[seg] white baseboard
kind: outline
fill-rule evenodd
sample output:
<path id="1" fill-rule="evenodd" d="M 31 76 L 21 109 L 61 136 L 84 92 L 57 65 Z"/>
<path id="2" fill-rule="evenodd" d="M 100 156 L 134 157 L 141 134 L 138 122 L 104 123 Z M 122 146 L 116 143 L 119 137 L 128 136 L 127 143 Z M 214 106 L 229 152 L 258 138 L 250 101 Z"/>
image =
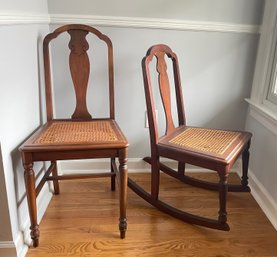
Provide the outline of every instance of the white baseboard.
<path id="1" fill-rule="evenodd" d="M 109 159 L 88 159 L 84 160 L 76 160 L 58 161 L 58 168 L 59 174 L 85 173 L 89 173 L 107 171 L 110 169 L 110 164 Z M 129 173 L 150 172 L 150 165 L 141 158 L 129 158 L 127 164 Z M 186 172 L 211 172 L 211 170 L 206 169 L 190 165 L 186 165 Z M 171 159 L 161 158 L 161 162 L 174 169 L 177 169 L 177 161 L 169 160 Z M 231 171 L 237 171 L 240 164 L 238 161 L 233 167 Z"/>
<path id="2" fill-rule="evenodd" d="M 267 190 L 257 178 L 254 173 L 250 168 L 248 171 L 248 175 L 249 179 L 248 181 L 251 189 L 251 193 L 254 198 L 271 223 L 276 230 L 277 230 L 277 203 L 270 194 Z M 241 169 L 238 169 L 237 172 L 240 177 L 242 174 Z M 241 165 L 241 158 L 238 163 Z"/>
<path id="3" fill-rule="evenodd" d="M 251 193 L 254 198 L 269 220 L 276 230 L 277 230 L 277 203 L 266 189 L 257 178 L 251 170 L 249 170 L 249 184 L 251 189 Z"/>
<path id="4" fill-rule="evenodd" d="M 30 231 L 29 227 L 30 227 L 29 215 L 26 215 L 25 222 L 24 221 L 22 225 L 21 223 L 21 231 L 19 231 L 15 241 L 15 246 L 17 253 L 17 257 L 24 257 L 28 251 L 28 247 L 30 246 L 32 242 L 30 236 Z M 50 202 L 53 195 L 49 190 L 49 187 L 47 183 L 42 189 L 37 199 L 37 204 L 38 222 L 39 224 Z"/>
<path id="5" fill-rule="evenodd" d="M 59 174 L 86 173 L 90 173 L 108 171 L 110 168 L 110 163 L 109 159 L 88 159 L 84 160 L 76 160 L 58 161 L 58 168 Z M 141 158 L 129 158 L 127 164 L 129 173 L 140 172 L 150 172 L 150 165 Z M 191 172 L 209 172 L 210 170 L 205 169 L 194 166 L 188 165 L 186 167 L 186 171 Z M 165 158 L 161 158 L 161 162 L 172 168 L 177 169 L 177 162 Z"/>
<path id="6" fill-rule="evenodd" d="M 7 257 L 17 257 L 17 255 L 15 245 L 13 241 L 0 241 L 0 256 Z"/>

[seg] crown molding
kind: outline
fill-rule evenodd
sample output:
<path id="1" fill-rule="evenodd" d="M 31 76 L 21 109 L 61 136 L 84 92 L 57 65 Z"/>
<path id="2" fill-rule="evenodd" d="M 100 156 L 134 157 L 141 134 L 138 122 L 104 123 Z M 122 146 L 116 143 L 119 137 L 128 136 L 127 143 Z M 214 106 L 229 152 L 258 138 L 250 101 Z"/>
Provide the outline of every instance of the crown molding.
<path id="1" fill-rule="evenodd" d="M 85 15 L 63 14 L 42 14 L 20 13 L 0 13 L 0 25 L 10 25 L 33 24 L 60 24 L 77 23 L 111 27 L 133 28 L 154 29 L 189 31 L 199 31 L 214 32 L 235 33 L 260 34 L 260 26 L 256 25 L 237 24 L 231 23 L 225 23 L 205 21 L 191 21 L 187 20 L 165 19 L 130 17 L 105 16 Z"/>

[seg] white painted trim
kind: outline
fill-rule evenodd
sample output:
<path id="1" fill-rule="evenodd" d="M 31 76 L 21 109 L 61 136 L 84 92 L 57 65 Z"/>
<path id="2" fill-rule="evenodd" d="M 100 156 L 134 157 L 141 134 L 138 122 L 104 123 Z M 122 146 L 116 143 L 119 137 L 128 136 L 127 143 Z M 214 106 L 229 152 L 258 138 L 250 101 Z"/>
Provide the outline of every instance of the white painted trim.
<path id="1" fill-rule="evenodd" d="M 9 241 L 4 241 L 0 242 L 0 256 L 7 257 L 18 257 L 16 251 L 15 246 L 11 247 L 11 242 Z"/>
<path id="2" fill-rule="evenodd" d="M 0 246 L 1 250 L 3 248 L 15 248 L 15 245 L 13 241 L 0 241 Z"/>
<path id="3" fill-rule="evenodd" d="M 277 105 L 271 103 L 267 100 L 268 90 L 271 82 L 271 78 L 273 66 L 276 45 L 277 35 L 277 28 L 276 24 L 277 20 L 277 1 L 271 0 L 265 1 L 265 8 L 264 12 L 263 23 L 261 27 L 259 47 L 258 48 L 257 58 L 253 81 L 251 94 L 251 98 L 246 100 L 250 105 L 250 111 L 252 116 L 260 122 L 263 121 L 267 124 L 266 127 L 275 133 L 276 129 Z"/>
<path id="4" fill-rule="evenodd" d="M 265 127 L 276 135 L 277 135 L 277 113 L 270 109 L 266 106 L 263 104 L 258 104 L 253 101 L 254 100 L 249 99 L 245 99 L 250 105 L 250 115 Z"/>
<path id="5" fill-rule="evenodd" d="M 58 164 L 58 170 L 59 174 L 86 173 L 102 172 L 107 171 L 110 169 L 110 160 L 108 159 L 87 159 L 83 160 L 73 160 L 59 161 Z M 129 158 L 127 164 L 128 168 L 128 172 L 150 172 L 150 165 L 145 162 L 140 158 Z"/>
<path id="6" fill-rule="evenodd" d="M 91 173 L 109 171 L 110 167 L 110 163 L 109 159 L 86 159 L 82 160 L 74 160 L 58 161 L 58 170 L 59 174 L 70 174 Z M 142 158 L 129 158 L 127 163 L 128 171 L 129 173 L 144 172 L 150 172 L 150 166 L 148 163 L 144 162 Z M 186 171 L 191 172 L 213 172 L 213 171 L 199 167 L 189 165 L 186 166 Z M 171 159 L 161 158 L 161 162 L 170 167 L 177 170 L 177 161 L 169 160 Z M 237 171 L 239 167 L 240 163 L 238 162 L 232 167 L 232 171 Z"/>
<path id="7" fill-rule="evenodd" d="M 252 100 L 259 104 L 263 102 L 268 83 L 269 83 L 269 73 L 271 70 L 271 65 L 273 60 L 273 56 L 272 51 L 274 50 L 273 45 L 274 37 L 275 33 L 275 24 L 277 13 L 277 1 L 266 1 L 264 11 L 263 22 L 261 26 L 259 47 L 258 48 L 256 65 L 254 75 L 251 94 L 251 100 Z"/>
<path id="8" fill-rule="evenodd" d="M 75 23 L 88 24 L 102 26 L 132 28 L 157 29 L 177 30 L 188 31 L 199 31 L 216 32 L 235 33 L 260 34 L 260 26 L 256 25 L 226 23 L 203 21 L 178 20 L 174 19 L 140 18 L 142 17 L 127 17 L 107 16 L 85 15 L 63 14 L 49 14 L 15 13 L 0 13 L 0 25 L 10 25 L 33 24 L 62 24 Z"/>
<path id="9" fill-rule="evenodd" d="M 273 226 L 277 231 L 277 203 L 266 189 L 257 178 L 251 170 L 249 170 L 249 184 L 251 189 L 251 193 L 256 201 L 259 205 Z"/>
<path id="10" fill-rule="evenodd" d="M 260 26 L 254 25 L 237 24 L 229 23 L 225 23 L 202 21 L 190 21 L 186 20 L 164 19 L 151 18 L 129 17 L 104 16 L 86 15 L 60 14 L 50 14 L 50 19 L 52 24 L 77 23 L 82 23 L 96 25 L 100 26 L 119 27 L 153 29 L 183 30 L 196 31 L 221 32 L 241 33 L 260 34 Z"/>
<path id="11" fill-rule="evenodd" d="M 47 26 L 50 22 L 50 18 L 49 15 L 40 14 L 22 13 L 14 13 L 10 14 L 4 13 L 0 13 L 0 25 L 14 25 L 33 24 L 47 24 Z"/>
<path id="12" fill-rule="evenodd" d="M 110 163 L 109 159 L 87 159 L 85 160 L 75 160 L 59 161 L 58 164 L 58 168 L 59 174 L 71 174 L 76 173 L 74 174 L 85 173 L 91 173 L 109 171 L 110 167 Z M 140 158 L 130 158 L 127 163 L 128 171 L 129 173 L 140 172 L 150 172 L 150 165 L 145 162 Z M 167 164 L 172 167 L 176 166 L 174 162 L 172 161 L 168 161 Z"/>

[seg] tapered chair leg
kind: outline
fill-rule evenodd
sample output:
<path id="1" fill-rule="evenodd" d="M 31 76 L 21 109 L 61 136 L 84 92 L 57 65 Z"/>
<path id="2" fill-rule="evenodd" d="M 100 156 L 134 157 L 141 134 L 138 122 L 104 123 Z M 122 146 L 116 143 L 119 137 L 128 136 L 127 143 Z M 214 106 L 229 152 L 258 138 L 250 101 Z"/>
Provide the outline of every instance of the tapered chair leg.
<path id="1" fill-rule="evenodd" d="M 185 163 L 181 162 L 178 162 L 178 174 L 181 178 L 182 177 L 185 175 Z"/>
<path id="2" fill-rule="evenodd" d="M 157 200 L 159 195 L 160 176 L 159 157 L 153 157 L 153 155 L 152 154 L 151 161 L 151 197 L 155 200 Z"/>
<path id="3" fill-rule="evenodd" d="M 57 180 L 53 180 L 54 194 L 56 195 L 60 194 L 59 181 Z M 53 177 L 58 176 L 57 168 L 57 164 L 56 161 L 53 161 L 50 163 L 54 165 L 52 171 L 52 175 L 55 176 Z"/>
<path id="4" fill-rule="evenodd" d="M 228 188 L 227 179 L 227 175 L 220 175 L 219 188 L 219 210 L 218 215 L 219 213 L 218 220 L 219 222 L 223 224 L 226 224 L 227 220 L 227 213 L 226 208 L 227 196 Z"/>
<path id="5" fill-rule="evenodd" d="M 115 191 L 115 171 L 113 166 L 113 162 L 115 162 L 115 158 L 111 158 L 111 161 L 110 165 L 111 171 L 113 175 L 111 177 L 111 191 Z"/>

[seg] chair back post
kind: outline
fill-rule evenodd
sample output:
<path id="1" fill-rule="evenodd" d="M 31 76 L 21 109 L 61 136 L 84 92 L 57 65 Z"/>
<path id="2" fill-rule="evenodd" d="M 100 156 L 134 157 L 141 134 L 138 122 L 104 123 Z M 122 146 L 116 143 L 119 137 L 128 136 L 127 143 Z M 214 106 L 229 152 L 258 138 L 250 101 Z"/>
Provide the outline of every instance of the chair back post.
<path id="1" fill-rule="evenodd" d="M 83 120 L 88 120 L 92 118 L 87 109 L 86 98 L 88 84 L 87 86 L 90 70 L 90 65 L 88 56 L 86 52 L 89 46 L 86 40 L 86 35 L 89 33 L 95 34 L 98 38 L 106 43 L 108 50 L 108 65 L 109 87 L 109 111 L 110 119 L 115 119 L 114 102 L 114 79 L 113 56 L 113 47 L 110 39 L 95 28 L 86 25 L 78 24 L 74 24 L 70 25 L 65 25 L 57 29 L 45 37 L 43 43 L 44 66 L 45 82 L 46 103 L 47 115 L 47 121 L 53 120 L 53 108 L 52 85 L 49 48 L 50 42 L 64 32 L 68 32 L 71 37 L 69 44 L 69 47 L 71 51 L 69 58 L 70 69 L 75 91 L 76 101 L 76 108 L 72 116 L 72 119 Z M 80 69 L 80 64 L 83 67 Z"/>
<path id="2" fill-rule="evenodd" d="M 184 125 L 186 125 L 186 119 L 184 110 L 184 106 L 182 89 L 180 77 L 179 68 L 178 59 L 175 53 L 172 53 L 173 70 L 175 87 L 176 101 L 177 106 L 178 118 L 179 126 Z"/>
<path id="3" fill-rule="evenodd" d="M 171 108 L 170 88 L 165 59 L 164 60 L 165 55 L 171 59 L 173 64 L 173 70 L 175 89 L 177 107 L 178 117 L 178 121 L 179 125 L 185 125 L 185 117 L 182 90 L 181 86 L 180 79 L 177 56 L 172 51 L 169 47 L 161 44 L 150 47 L 142 61 L 142 67 L 146 100 L 148 119 L 151 141 L 154 146 L 158 141 L 159 136 L 158 133 L 158 127 L 155 112 L 155 106 L 149 68 L 149 64 L 153 59 L 154 55 L 157 60 L 157 64 L 156 68 L 158 73 L 158 80 L 160 94 L 163 106 L 165 112 L 166 122 L 166 130 L 165 135 L 170 134 L 174 130 L 175 126 L 173 120 Z"/>
<path id="4" fill-rule="evenodd" d="M 148 122 L 150 135 L 151 141 L 151 145 L 152 145 L 151 149 L 153 149 L 153 145 L 155 145 L 158 141 L 158 133 L 157 122 L 155 112 L 155 107 L 153 93 L 152 88 L 149 71 L 149 62 L 152 60 L 153 56 L 147 56 L 142 59 L 142 67 L 144 84 L 145 96 L 146 100 L 147 112 Z"/>

